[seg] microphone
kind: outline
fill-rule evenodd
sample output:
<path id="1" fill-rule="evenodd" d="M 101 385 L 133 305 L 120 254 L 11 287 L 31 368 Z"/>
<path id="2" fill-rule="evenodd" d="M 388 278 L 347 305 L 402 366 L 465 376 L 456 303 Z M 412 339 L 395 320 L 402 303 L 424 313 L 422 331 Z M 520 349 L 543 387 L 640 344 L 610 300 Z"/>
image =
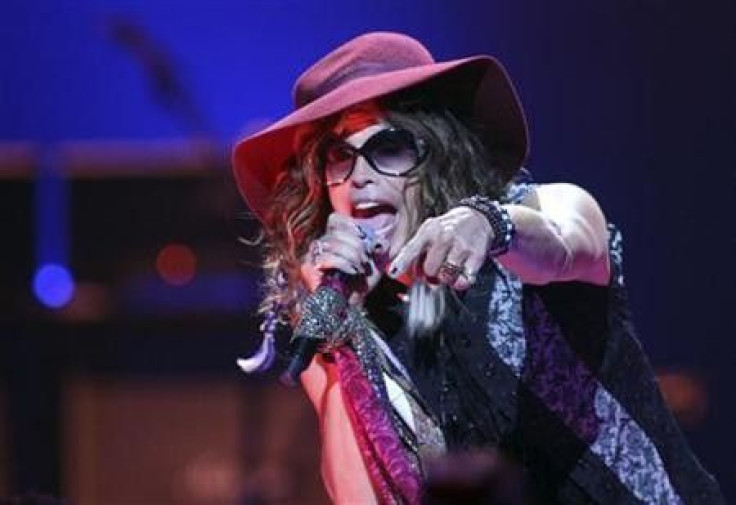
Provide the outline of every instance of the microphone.
<path id="1" fill-rule="evenodd" d="M 309 303 L 318 300 L 326 300 L 339 318 L 344 318 L 344 312 L 347 308 L 350 295 L 357 288 L 356 284 L 362 281 L 362 275 L 356 274 L 349 274 L 336 269 L 325 272 L 319 285 L 315 291 L 306 301 L 302 319 L 294 332 L 294 336 L 292 340 L 292 357 L 286 370 L 280 377 L 281 382 L 290 386 L 296 385 L 302 372 L 308 367 L 323 340 L 319 335 L 312 334 L 321 330 L 323 316 L 317 312 L 325 309 L 318 303 Z M 370 227 L 358 226 L 361 232 L 361 238 L 367 251 L 372 252 L 376 241 L 375 233 Z"/>

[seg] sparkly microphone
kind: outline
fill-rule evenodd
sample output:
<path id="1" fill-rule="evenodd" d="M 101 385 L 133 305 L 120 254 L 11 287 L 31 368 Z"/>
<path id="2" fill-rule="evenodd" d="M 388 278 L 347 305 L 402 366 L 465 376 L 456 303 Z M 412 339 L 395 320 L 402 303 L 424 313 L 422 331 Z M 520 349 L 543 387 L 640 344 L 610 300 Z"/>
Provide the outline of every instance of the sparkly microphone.
<path id="1" fill-rule="evenodd" d="M 315 291 L 308 298 L 305 303 L 301 321 L 294 331 L 291 341 L 292 357 L 287 368 L 280 378 L 282 383 L 292 386 L 296 385 L 302 372 L 307 368 L 321 344 L 328 340 L 347 317 L 348 300 L 351 294 L 363 280 L 361 275 L 349 274 L 336 269 L 324 272 L 321 282 Z M 372 253 L 376 240 L 375 233 L 370 227 L 358 226 L 366 252 Z"/>

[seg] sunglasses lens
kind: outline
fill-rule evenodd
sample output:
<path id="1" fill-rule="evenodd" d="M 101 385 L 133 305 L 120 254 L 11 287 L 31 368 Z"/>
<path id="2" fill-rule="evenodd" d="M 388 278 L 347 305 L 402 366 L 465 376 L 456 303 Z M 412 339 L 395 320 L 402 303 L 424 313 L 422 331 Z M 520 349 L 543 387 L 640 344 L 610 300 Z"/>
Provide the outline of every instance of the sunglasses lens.
<path id="1" fill-rule="evenodd" d="M 379 132 L 374 136 L 364 145 L 363 150 L 370 159 L 374 162 L 378 169 L 386 173 L 397 175 L 401 175 L 411 170 L 416 167 L 420 160 L 420 154 L 418 151 L 416 142 L 412 134 L 404 130 L 397 130 L 389 129 Z"/>
<path id="2" fill-rule="evenodd" d="M 424 158 L 423 145 L 409 131 L 396 129 L 386 129 L 380 131 L 368 139 L 362 147 L 357 148 L 350 145 L 341 140 L 334 140 L 327 145 L 322 153 L 324 162 L 325 178 L 326 184 L 331 185 L 341 184 L 351 175 L 357 156 L 363 156 L 373 168 L 384 175 L 401 176 L 406 174 L 418 166 Z"/>

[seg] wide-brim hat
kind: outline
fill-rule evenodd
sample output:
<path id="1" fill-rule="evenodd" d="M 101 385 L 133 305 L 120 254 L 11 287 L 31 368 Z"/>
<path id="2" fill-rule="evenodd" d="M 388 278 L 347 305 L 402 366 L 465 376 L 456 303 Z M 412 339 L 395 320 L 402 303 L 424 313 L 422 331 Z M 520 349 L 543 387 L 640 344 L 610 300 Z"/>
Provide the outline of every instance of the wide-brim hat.
<path id="1" fill-rule="evenodd" d="M 334 50 L 305 71 L 297 80 L 293 90 L 295 111 L 261 131 L 241 140 L 234 145 L 232 161 L 238 188 L 253 212 L 262 222 L 272 202 L 275 183 L 286 168 L 286 163 L 294 154 L 296 133 L 300 126 L 326 118 L 365 101 L 382 98 L 400 91 L 413 89 L 430 95 L 432 100 L 467 113 L 480 128 L 481 139 L 492 153 L 496 166 L 509 181 L 520 167 L 528 152 L 527 127 L 522 108 L 513 86 L 503 66 L 493 57 L 481 55 L 437 63 L 427 49 L 415 39 L 398 33 L 376 32 L 358 36 Z"/>

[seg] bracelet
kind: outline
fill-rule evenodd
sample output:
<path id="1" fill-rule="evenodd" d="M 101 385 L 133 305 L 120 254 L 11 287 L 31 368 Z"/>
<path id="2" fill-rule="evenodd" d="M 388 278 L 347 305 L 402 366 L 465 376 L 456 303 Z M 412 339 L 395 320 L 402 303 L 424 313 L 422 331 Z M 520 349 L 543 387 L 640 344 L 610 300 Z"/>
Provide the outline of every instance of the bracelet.
<path id="1" fill-rule="evenodd" d="M 498 201 L 485 196 L 476 195 L 461 199 L 455 206 L 465 206 L 473 209 L 479 212 L 485 216 L 489 223 L 493 232 L 493 238 L 489 246 L 488 255 L 492 258 L 506 253 L 509 249 L 516 230 L 509 213 Z"/>

